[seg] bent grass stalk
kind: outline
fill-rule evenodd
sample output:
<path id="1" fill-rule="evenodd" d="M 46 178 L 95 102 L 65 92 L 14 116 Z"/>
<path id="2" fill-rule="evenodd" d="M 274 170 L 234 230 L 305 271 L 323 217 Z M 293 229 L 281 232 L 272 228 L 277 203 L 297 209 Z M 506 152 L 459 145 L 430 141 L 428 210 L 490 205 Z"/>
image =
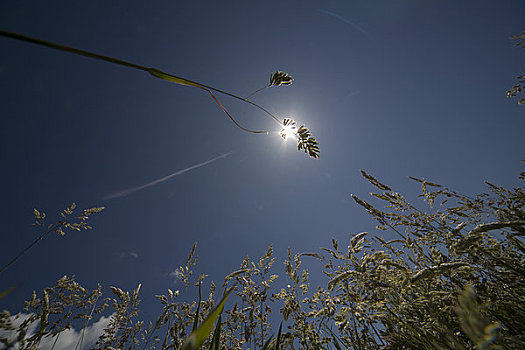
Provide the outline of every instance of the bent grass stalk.
<path id="1" fill-rule="evenodd" d="M 76 231 L 91 229 L 86 220 L 93 214 L 104 210 L 104 207 L 98 207 L 86 209 L 78 216 L 71 218 L 76 207 L 76 203 L 74 203 L 60 213 L 62 219 L 53 224 L 48 225 L 46 230 L 42 233 L 32 242 L 24 248 L 7 263 L 0 268 L 0 274 L 1 274 L 25 254 L 29 250 L 46 237 L 49 233 L 54 232 L 62 236 L 65 235 L 65 229 L 68 229 Z M 35 221 L 34 226 L 43 226 L 43 223 L 46 217 L 45 213 L 41 213 L 36 208 L 33 213 Z"/>
<path id="2" fill-rule="evenodd" d="M 45 237 L 45 236 L 59 227 L 57 224 L 55 224 L 47 230 L 41 234 L 31 243 L 23 249 L 14 257 L 0 269 L 0 274 L 2 273 L 9 267 L 13 264 L 20 258 L 30 249 Z M 0 295 L 1 297 L 6 296 L 4 295 Z"/>
<path id="3" fill-rule="evenodd" d="M 155 68 L 140 65 L 115 58 L 94 53 L 39 39 L 16 33 L 0 30 L 0 35 L 14 39 L 31 43 L 51 48 L 108 62 L 124 66 L 146 72 L 158 78 L 174 83 L 187 86 L 196 87 L 209 93 L 212 98 L 220 107 L 237 127 L 246 132 L 257 134 L 269 134 L 269 132 L 264 130 L 253 130 L 246 128 L 239 124 L 217 98 L 212 92 L 215 92 L 223 94 L 249 104 L 259 109 L 276 121 L 283 129 L 286 124 L 266 109 L 247 99 L 256 93 L 270 86 L 290 85 L 294 79 L 285 72 L 278 71 L 272 74 L 270 80 L 270 84 L 254 92 L 245 98 L 217 88 L 164 72 Z M 319 149 L 317 141 L 308 133 L 306 140 L 301 133 L 295 133 L 298 139 L 298 150 L 303 149 L 311 158 L 319 158 Z M 299 130 L 303 129 L 309 132 L 303 125 Z"/>

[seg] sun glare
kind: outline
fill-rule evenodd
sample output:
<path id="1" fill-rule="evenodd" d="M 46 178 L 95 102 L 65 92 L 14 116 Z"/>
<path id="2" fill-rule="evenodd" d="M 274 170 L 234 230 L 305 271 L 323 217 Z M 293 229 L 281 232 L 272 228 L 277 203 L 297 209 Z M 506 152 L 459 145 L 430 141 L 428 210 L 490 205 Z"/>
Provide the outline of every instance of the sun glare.
<path id="1" fill-rule="evenodd" d="M 281 130 L 279 133 L 285 143 L 288 139 L 289 138 L 296 139 L 297 127 L 296 122 L 291 119 L 285 118 L 283 121 Z"/>
<path id="2" fill-rule="evenodd" d="M 283 127 L 283 137 L 284 141 L 287 141 L 289 137 L 290 138 L 294 139 L 295 138 L 296 126 L 292 125 L 287 125 Z"/>

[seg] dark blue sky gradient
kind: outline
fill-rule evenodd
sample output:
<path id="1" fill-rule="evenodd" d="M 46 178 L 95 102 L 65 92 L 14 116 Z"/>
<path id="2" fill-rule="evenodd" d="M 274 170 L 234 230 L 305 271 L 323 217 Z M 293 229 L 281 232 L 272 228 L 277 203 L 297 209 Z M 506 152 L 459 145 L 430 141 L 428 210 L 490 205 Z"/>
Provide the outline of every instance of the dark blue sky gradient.
<path id="1" fill-rule="evenodd" d="M 296 78 L 292 87 L 271 87 L 252 99 L 282 118 L 291 117 L 307 125 L 321 144 L 321 159 L 312 160 L 278 138 L 278 124 L 255 108 L 222 96 L 217 96 L 245 127 L 272 130 L 270 136 L 247 134 L 235 127 L 206 93 L 198 89 L 167 83 L 135 70 L 1 37 L 0 74 L 1 117 L 0 136 L 1 239 L 0 261 L 2 265 L 41 232 L 31 227 L 33 207 L 46 212 L 51 223 L 61 209 L 75 201 L 79 208 L 106 205 L 104 212 L 91 218 L 94 230 L 50 236 L 0 276 L 0 290 L 19 284 L 19 290 L 0 302 L 0 308 L 19 312 L 32 290 L 49 286 L 65 274 L 74 274 L 80 283 L 93 289 L 97 283 L 130 289 L 142 282 L 143 308 L 149 318 L 159 310 L 153 295 L 182 287 L 168 274 L 184 262 L 194 241 L 198 242 L 199 263 L 195 275 L 206 273 L 220 285 L 224 276 L 238 267 L 245 254 L 257 260 L 272 243 L 278 256 L 276 285 L 287 285 L 282 263 L 288 246 L 295 252 L 316 251 L 335 237 L 346 246 L 350 232 L 374 231 L 375 222 L 348 197 L 351 192 L 366 198 L 371 188 L 358 171 L 364 169 L 416 202 L 419 186 L 407 176 L 426 178 L 471 195 L 485 191 L 484 180 L 510 187 L 518 185 L 517 175 L 523 170 L 525 109 L 504 96 L 523 69 L 525 50 L 514 47 L 508 38 L 524 30 L 525 1 L 356 1 L 52 1 L 3 2 L 0 6 L 0 28 L 149 66 L 245 96 L 268 82 L 271 71 L 284 70 Z M 104 201 L 106 195 L 144 184 L 229 152 L 229 156 L 127 196 Z M 322 280 L 313 274 L 315 284 Z"/>

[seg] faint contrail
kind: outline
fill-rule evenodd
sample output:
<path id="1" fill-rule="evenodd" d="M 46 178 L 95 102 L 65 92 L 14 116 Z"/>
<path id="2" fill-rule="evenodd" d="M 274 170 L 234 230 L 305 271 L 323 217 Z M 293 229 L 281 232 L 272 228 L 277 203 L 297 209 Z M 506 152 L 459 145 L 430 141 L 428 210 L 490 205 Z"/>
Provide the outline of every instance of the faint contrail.
<path id="1" fill-rule="evenodd" d="M 318 11 L 319 11 L 326 14 L 336 18 L 344 22 L 345 23 L 350 25 L 355 29 L 361 32 L 365 37 L 369 38 L 368 34 L 366 31 L 356 24 L 345 18 L 333 12 L 326 10 L 322 9 L 318 9 Z"/>
<path id="2" fill-rule="evenodd" d="M 167 180 L 171 178 L 182 174 L 188 171 L 204 166 L 213 162 L 219 159 L 229 156 L 232 152 L 228 152 L 209 160 L 195 165 L 175 172 L 171 174 L 166 176 L 143 185 L 131 188 L 118 192 L 108 195 L 102 198 L 104 200 L 112 199 L 128 195 L 146 188 L 157 184 Z"/>

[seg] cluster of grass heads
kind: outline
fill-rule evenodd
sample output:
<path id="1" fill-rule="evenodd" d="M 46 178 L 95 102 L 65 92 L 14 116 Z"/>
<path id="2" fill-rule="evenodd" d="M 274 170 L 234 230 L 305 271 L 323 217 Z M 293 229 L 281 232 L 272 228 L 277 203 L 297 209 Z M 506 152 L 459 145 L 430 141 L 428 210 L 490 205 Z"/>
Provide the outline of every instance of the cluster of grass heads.
<path id="1" fill-rule="evenodd" d="M 271 246 L 259 260 L 243 259 L 238 269 L 224 278 L 220 301 L 216 296 L 217 286 L 212 282 L 207 296 L 203 299 L 201 287 L 206 275 L 192 277 L 192 270 L 196 263 L 196 243 L 184 265 L 179 268 L 181 280 L 187 291 L 194 281 L 197 295 L 193 302 L 178 301 L 181 292 L 168 289 L 167 295 L 156 295 L 162 308 L 156 322 L 147 324 L 139 318 L 139 288 L 128 293 L 111 286 L 113 297 L 103 299 L 100 286 L 92 291 L 86 290 L 70 277 L 63 277 L 51 288 L 43 289 L 40 299 L 35 292 L 24 308 L 29 317 L 18 323 L 6 310 L 0 316 L 0 330 L 11 331 L 10 336 L 1 336 L 0 342 L 5 348 L 36 349 L 45 336 L 58 340 L 62 331 L 70 328 L 73 319 L 85 320 L 84 331 L 94 315 L 105 310 L 111 313 L 110 322 L 96 344 L 96 349 L 424 349 L 525 349 L 525 192 L 523 188 L 507 189 L 487 183 L 491 192 L 470 197 L 428 181 L 412 178 L 422 186 L 423 210 L 410 203 L 401 195 L 366 172 L 361 173 L 377 191 L 370 195 L 385 204 L 383 208 L 351 195 L 378 223 L 379 233 L 389 230 L 399 237 L 386 241 L 381 234 L 360 233 L 352 235 L 343 247 L 334 238 L 330 247 L 311 253 L 293 253 L 290 249 L 284 263 L 284 279 L 273 273 L 275 259 Z M 304 257 L 320 262 L 326 277 L 326 286 L 310 286 L 308 270 L 302 267 Z M 275 312 L 279 312 L 282 322 L 276 335 L 269 318 Z M 525 181 L 525 172 L 519 178 Z"/>
<path id="2" fill-rule="evenodd" d="M 517 75 L 518 83 L 511 87 L 506 93 L 507 97 L 510 98 L 517 97 L 521 95 L 523 96 L 523 92 L 525 91 L 525 74 Z M 515 46 L 522 47 L 520 48 L 525 48 L 525 31 L 523 31 L 522 34 L 513 36 L 510 39 L 515 42 Z M 525 97 L 521 97 L 517 103 L 521 105 L 525 105 Z"/>

